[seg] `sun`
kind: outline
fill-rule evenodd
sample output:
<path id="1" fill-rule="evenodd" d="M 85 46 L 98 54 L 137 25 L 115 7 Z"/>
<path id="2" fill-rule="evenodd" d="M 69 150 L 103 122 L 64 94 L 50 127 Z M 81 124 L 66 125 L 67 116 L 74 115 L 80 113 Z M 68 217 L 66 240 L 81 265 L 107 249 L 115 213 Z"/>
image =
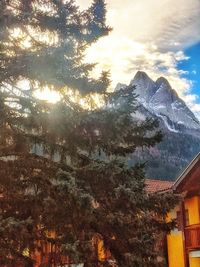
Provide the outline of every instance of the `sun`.
<path id="1" fill-rule="evenodd" d="M 46 100 L 47 102 L 54 103 L 58 102 L 61 98 L 58 92 L 51 90 L 47 87 L 45 87 L 45 88 L 37 90 L 35 93 L 35 95 L 38 99 L 42 100 Z"/>

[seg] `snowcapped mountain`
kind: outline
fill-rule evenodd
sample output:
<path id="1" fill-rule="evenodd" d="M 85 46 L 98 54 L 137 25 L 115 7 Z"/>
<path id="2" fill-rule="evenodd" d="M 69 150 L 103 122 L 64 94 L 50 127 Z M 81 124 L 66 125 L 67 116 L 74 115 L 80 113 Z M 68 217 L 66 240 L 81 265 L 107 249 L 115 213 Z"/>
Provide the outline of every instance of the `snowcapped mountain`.
<path id="1" fill-rule="evenodd" d="M 138 96 L 138 101 L 144 108 L 155 116 L 161 119 L 167 128 L 171 131 L 178 132 L 192 130 L 196 131 L 200 130 L 200 123 L 193 113 L 187 106 L 183 100 L 182 100 L 164 77 L 161 77 L 154 81 L 144 72 L 138 71 L 133 79 L 130 83 L 131 86 L 136 86 L 135 92 Z M 115 90 L 117 90 L 126 86 L 123 84 L 118 84 Z"/>
<path id="2" fill-rule="evenodd" d="M 129 86 L 133 86 L 133 89 L 138 96 L 137 99 L 139 106 L 139 108 L 135 114 L 133 114 L 133 118 L 137 120 L 143 120 L 148 117 L 152 117 L 159 120 L 161 129 L 164 135 L 163 141 L 159 144 L 152 148 L 144 151 L 139 149 L 130 157 L 128 161 L 131 166 L 133 163 L 140 161 L 148 162 L 146 168 L 146 174 L 148 178 L 163 179 L 174 180 L 191 160 L 200 150 L 200 123 L 195 116 L 165 78 L 161 77 L 154 81 L 144 72 L 138 71 Z M 123 84 L 118 84 L 115 90 L 123 89 L 127 86 Z"/>

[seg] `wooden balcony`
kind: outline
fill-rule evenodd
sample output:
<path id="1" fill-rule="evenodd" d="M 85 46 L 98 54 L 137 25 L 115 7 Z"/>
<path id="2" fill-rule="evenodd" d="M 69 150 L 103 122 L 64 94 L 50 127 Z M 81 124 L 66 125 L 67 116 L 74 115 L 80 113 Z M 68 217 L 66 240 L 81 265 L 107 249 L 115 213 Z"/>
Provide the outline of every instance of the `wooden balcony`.
<path id="1" fill-rule="evenodd" d="M 195 224 L 197 225 L 192 225 L 185 228 L 185 234 L 186 248 L 190 250 L 195 249 L 199 249 L 200 247 L 200 224 Z"/>

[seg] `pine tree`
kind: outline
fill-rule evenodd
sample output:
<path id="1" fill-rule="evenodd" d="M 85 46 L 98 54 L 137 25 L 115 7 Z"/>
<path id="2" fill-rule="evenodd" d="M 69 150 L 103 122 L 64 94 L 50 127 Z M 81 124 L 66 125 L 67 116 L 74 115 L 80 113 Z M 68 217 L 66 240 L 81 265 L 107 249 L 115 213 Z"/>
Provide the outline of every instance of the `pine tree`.
<path id="1" fill-rule="evenodd" d="M 145 190 L 145 176 L 142 163 L 129 169 L 124 158 L 134 152 L 137 147 L 150 147 L 160 141 L 162 136 L 157 128 L 158 124 L 151 119 L 141 122 L 134 121 L 132 115 L 137 109 L 134 91 L 131 86 L 113 93 L 108 93 L 107 89 L 110 83 L 108 72 L 103 72 L 98 79 L 91 78 L 91 71 L 95 65 L 83 63 L 85 50 L 101 37 L 107 35 L 111 29 L 105 23 L 106 8 L 104 0 L 95 0 L 87 10 L 81 12 L 74 1 L 50 0 L 2 0 L 0 4 L 0 194 L 0 264 L 6 266 L 36 266 L 34 254 L 45 254 L 44 245 L 52 247 L 42 266 L 62 266 L 66 261 L 77 264 L 84 263 L 84 267 L 109 266 L 109 260 L 95 253 L 95 238 L 103 240 L 104 250 L 109 251 L 110 257 L 117 265 L 125 267 L 158 266 L 155 242 L 160 232 L 170 230 L 171 223 L 165 223 L 166 214 L 175 203 L 174 197 L 168 194 L 148 195 Z M 57 92 L 61 100 L 54 104 L 41 100 L 37 96 L 37 91 L 44 88 Z M 103 103 L 100 107 L 95 101 L 96 95 Z M 80 104 L 81 97 L 85 102 L 85 106 Z"/>

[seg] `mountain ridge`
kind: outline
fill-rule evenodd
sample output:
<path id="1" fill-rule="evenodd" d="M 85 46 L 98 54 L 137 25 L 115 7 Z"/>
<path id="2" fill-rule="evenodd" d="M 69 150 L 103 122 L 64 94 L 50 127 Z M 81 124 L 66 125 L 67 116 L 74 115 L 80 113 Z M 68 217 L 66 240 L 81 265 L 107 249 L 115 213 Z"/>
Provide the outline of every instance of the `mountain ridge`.
<path id="1" fill-rule="evenodd" d="M 186 104 L 183 99 L 180 98 L 175 90 L 171 86 L 167 79 L 163 77 L 161 77 L 154 81 L 148 76 L 148 74 L 142 71 L 138 71 L 128 86 L 132 86 L 137 96 L 137 100 L 139 108 L 135 114 L 133 114 L 133 119 L 142 120 L 148 117 L 152 117 L 158 120 L 164 136 L 163 140 L 161 143 L 150 149 L 146 149 L 145 151 L 138 149 L 128 160 L 129 165 L 133 165 L 137 162 L 147 162 L 145 170 L 146 172 L 147 178 L 167 180 L 174 180 L 200 150 L 200 122 Z M 124 84 L 118 84 L 115 90 L 123 89 L 127 86 Z"/>
<path id="2" fill-rule="evenodd" d="M 180 128 L 179 125 L 184 126 L 189 129 L 200 130 L 200 123 L 194 114 L 189 108 L 184 101 L 184 100 L 179 97 L 177 92 L 171 86 L 167 79 L 163 77 L 159 77 L 156 81 L 153 81 L 146 73 L 142 71 L 138 71 L 134 77 L 131 81 L 129 85 L 130 86 L 136 87 L 135 92 L 138 97 L 137 101 L 141 104 L 150 112 L 163 119 L 166 124 L 166 116 L 175 124 L 176 131 L 179 131 Z M 118 84 L 116 90 L 120 88 L 120 84 Z M 122 84 L 121 88 L 126 86 Z"/>

